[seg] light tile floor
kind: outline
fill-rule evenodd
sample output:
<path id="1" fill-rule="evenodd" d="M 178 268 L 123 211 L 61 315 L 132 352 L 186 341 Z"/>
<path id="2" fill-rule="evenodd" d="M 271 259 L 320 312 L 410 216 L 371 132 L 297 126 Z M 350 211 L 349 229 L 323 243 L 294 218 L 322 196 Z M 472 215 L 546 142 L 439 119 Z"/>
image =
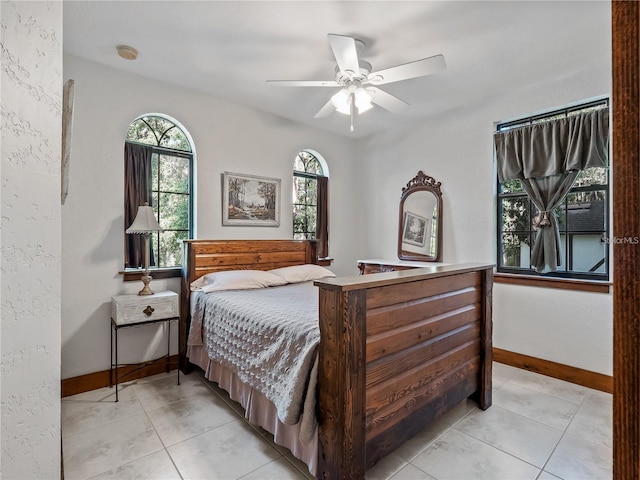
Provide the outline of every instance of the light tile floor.
<path id="1" fill-rule="evenodd" d="M 230 400 L 226 393 L 197 373 L 182 377 L 178 387 L 175 372 L 120 385 L 118 404 L 114 402 L 114 390 L 107 388 L 65 398 L 62 402 L 62 424 L 65 479 L 275 479 L 279 480 L 312 478 L 305 466 L 285 449 L 274 444 L 268 433 L 247 423 L 238 404 Z M 415 480 L 500 480 L 610 479 L 612 466 L 612 395 L 496 363 L 493 378 L 494 390 L 492 407 L 483 412 L 472 401 L 467 401 L 435 422 L 368 471 L 366 479 Z"/>

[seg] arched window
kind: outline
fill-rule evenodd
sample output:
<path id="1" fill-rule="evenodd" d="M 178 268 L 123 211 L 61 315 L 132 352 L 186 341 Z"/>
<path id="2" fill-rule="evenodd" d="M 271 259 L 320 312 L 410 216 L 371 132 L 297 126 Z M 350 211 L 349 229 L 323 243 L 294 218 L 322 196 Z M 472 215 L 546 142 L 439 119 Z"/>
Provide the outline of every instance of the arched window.
<path id="1" fill-rule="evenodd" d="M 307 150 L 298 153 L 294 161 L 293 178 L 293 239 L 316 239 L 318 258 L 328 257 L 328 178 L 325 174 L 322 163 L 318 155 Z"/>
<path id="2" fill-rule="evenodd" d="M 158 268 L 181 266 L 183 250 L 182 241 L 193 237 L 193 199 L 192 195 L 193 177 L 193 148 L 185 131 L 173 121 L 161 116 L 141 116 L 129 126 L 125 144 L 125 229 L 131 224 L 136 215 L 138 206 L 147 203 L 152 206 L 157 219 L 163 231 L 154 233 L 151 238 L 151 255 L 150 264 Z M 142 239 L 137 235 L 125 235 L 125 268 L 138 268 L 143 266 L 144 255 Z"/>

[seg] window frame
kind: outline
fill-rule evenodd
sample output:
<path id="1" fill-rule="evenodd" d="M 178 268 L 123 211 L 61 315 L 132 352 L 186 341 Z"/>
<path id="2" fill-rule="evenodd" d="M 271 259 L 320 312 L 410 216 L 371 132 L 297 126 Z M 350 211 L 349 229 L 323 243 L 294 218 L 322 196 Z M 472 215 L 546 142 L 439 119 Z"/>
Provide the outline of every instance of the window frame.
<path id="1" fill-rule="evenodd" d="M 317 191 L 318 177 L 324 176 L 324 169 L 322 163 L 316 154 L 307 150 L 302 150 L 296 154 L 296 160 L 303 152 L 312 156 L 318 167 L 321 173 L 320 174 L 297 170 L 295 168 L 295 162 L 294 160 L 292 194 L 295 193 L 295 184 L 296 178 L 310 179 L 316 182 L 316 197 L 315 201 L 316 217 L 316 225 L 313 232 L 307 230 L 303 232 L 296 232 L 295 229 L 296 222 L 295 221 L 295 211 L 297 206 L 301 206 L 308 207 L 313 205 L 306 203 L 302 204 L 297 202 L 297 198 L 294 197 L 292 203 L 292 233 L 294 240 L 297 235 L 303 234 L 307 240 L 312 240 L 316 239 L 317 225 L 317 214 L 318 204 Z"/>
<path id="2" fill-rule="evenodd" d="M 294 170 L 293 176 L 294 183 L 296 178 L 301 178 L 314 181 L 316 184 L 316 197 L 315 204 L 305 203 L 299 203 L 294 201 L 292 205 L 294 213 L 293 222 L 293 238 L 296 239 L 296 235 L 304 234 L 304 239 L 316 239 L 317 223 L 317 181 L 318 175 Z M 299 232 L 295 231 L 295 211 L 296 207 L 311 207 L 311 206 L 315 207 L 316 211 L 316 227 L 312 232 L 308 228 L 303 232 Z M 304 196 L 307 197 L 308 193 Z"/>
<path id="3" fill-rule="evenodd" d="M 151 190 L 152 198 L 155 194 L 159 200 L 160 193 L 188 195 L 188 229 L 186 230 L 188 239 L 193 239 L 195 229 L 194 170 L 195 150 L 191 137 L 180 123 L 171 118 L 161 114 L 145 114 L 134 119 L 129 125 L 127 131 L 138 121 L 144 122 L 151 130 L 156 141 L 156 145 L 129 139 L 125 136 L 125 143 L 144 145 L 152 149 L 152 155 L 158 155 L 158 190 Z M 166 192 L 160 189 L 159 177 L 161 170 L 160 156 L 170 156 L 188 159 L 188 193 L 174 192 Z M 155 279 L 180 277 L 182 265 L 157 267 L 160 251 L 156 247 L 152 262 L 156 264 L 149 267 Z M 170 130 L 177 128 L 187 141 L 190 150 L 175 149 L 160 144 Z M 142 274 L 139 268 L 125 268 L 119 272 L 124 276 L 124 281 L 140 280 Z M 159 138 L 157 134 L 159 132 L 146 120 L 150 118 L 159 118 L 173 125 L 163 131 Z M 160 231 L 153 234 L 152 242 L 159 246 Z M 157 205 L 153 205 L 158 220 L 160 223 L 160 206 L 158 200 Z M 182 229 L 169 229 L 164 231 L 186 231 Z M 151 181 L 153 186 L 153 177 Z"/>
<path id="4" fill-rule="evenodd" d="M 156 146 L 152 146 L 152 155 L 161 155 L 185 158 L 188 160 L 189 175 L 188 184 L 188 194 L 177 192 L 164 191 L 160 190 L 160 160 L 158 160 L 158 177 L 157 181 L 158 187 L 157 191 L 152 189 L 152 196 L 157 193 L 158 201 L 158 205 L 153 207 L 157 210 L 157 219 L 160 224 L 161 220 L 159 198 L 161 193 L 166 193 L 180 195 L 188 195 L 188 220 L 187 239 L 193 239 L 193 221 L 194 217 L 193 194 L 193 153 L 180 150 L 176 150 L 165 147 Z M 178 265 L 174 266 L 154 267 L 155 270 L 175 268 L 181 268 L 181 266 Z M 156 243 L 159 244 L 160 232 L 155 232 L 152 236 L 156 239 Z M 179 231 L 184 232 L 184 229 L 163 229 L 163 232 L 168 231 Z M 158 249 L 155 253 L 159 261 L 160 252 Z"/>
<path id="5" fill-rule="evenodd" d="M 606 240 L 610 238 L 611 228 L 610 207 L 611 197 L 610 164 L 606 168 L 607 183 L 584 186 L 572 186 L 566 197 L 574 193 L 604 191 L 604 220 L 603 231 L 597 231 L 601 236 L 601 241 L 605 246 L 604 273 L 570 271 L 568 266 L 573 264 L 573 254 L 571 240 L 575 235 L 597 232 L 584 230 L 568 230 L 568 221 L 559 233 L 564 233 L 563 256 L 565 269 L 554 272 L 538 273 L 532 268 L 506 266 L 502 264 L 504 248 L 503 236 L 507 234 L 522 235 L 527 234 L 530 239 L 530 247 L 532 247 L 535 233 L 531 220 L 538 211 L 525 192 L 504 192 L 496 171 L 496 276 L 503 279 L 503 283 L 523 284 L 526 278 L 532 279 L 530 283 L 540 287 L 540 282 L 553 280 L 556 285 L 560 282 L 566 281 L 565 287 L 559 287 L 573 289 L 575 285 L 587 283 L 608 283 L 610 278 L 611 249 Z M 549 119 L 561 115 L 568 116 L 572 113 L 599 106 L 605 106 L 609 109 L 610 103 L 608 97 L 553 110 L 545 113 L 533 115 L 510 121 L 498 123 L 495 128 L 495 132 L 528 125 L 541 120 Z M 502 219 L 503 200 L 511 198 L 524 198 L 527 202 L 529 210 L 528 231 L 521 230 L 505 231 Z M 568 211 L 568 205 L 566 198 L 559 208 L 564 208 L 565 216 Z M 516 278 L 521 281 L 509 281 Z"/>

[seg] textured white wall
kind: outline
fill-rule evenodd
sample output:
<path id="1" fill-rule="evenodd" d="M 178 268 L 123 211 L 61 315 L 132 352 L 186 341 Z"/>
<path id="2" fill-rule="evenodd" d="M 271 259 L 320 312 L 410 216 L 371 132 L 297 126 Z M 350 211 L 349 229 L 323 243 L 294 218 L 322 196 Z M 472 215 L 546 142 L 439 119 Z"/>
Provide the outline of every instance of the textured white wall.
<path id="1" fill-rule="evenodd" d="M 2 1 L 0 5 L 2 60 L 0 92 L 2 114 L 1 173 L 1 332 L 1 458 L 0 477 L 10 479 L 58 478 L 60 473 L 60 282 L 61 260 L 60 228 L 61 222 L 60 191 L 61 109 L 62 77 L 62 2 L 12 2 Z"/>
<path id="2" fill-rule="evenodd" d="M 63 324 L 62 379 L 109 369 L 110 299 L 113 294 L 138 292 L 141 282 L 124 282 L 118 272 L 123 268 L 123 178 L 124 174 L 123 145 L 128 126 L 139 115 L 152 112 L 164 113 L 178 120 L 192 136 L 196 150 L 196 180 L 197 238 L 256 238 L 269 239 L 292 238 L 291 197 L 293 160 L 300 149 L 310 148 L 320 153 L 328 163 L 330 176 L 330 253 L 335 259 L 332 269 L 338 274 L 355 274 L 358 245 L 353 239 L 359 234 L 350 221 L 357 214 L 352 199 L 351 180 L 354 176 L 353 147 L 349 140 L 225 101 L 88 62 L 72 56 L 64 56 L 64 77 L 75 79 L 75 104 L 71 155 L 69 195 L 62 210 L 63 239 L 62 302 Z M 221 174 L 225 171 L 281 178 L 281 227 L 223 227 L 221 220 Z M 159 329 L 150 328 L 122 330 L 120 354 L 123 361 L 135 362 L 164 353 L 167 344 Z M 169 289 L 179 291 L 179 279 L 151 282 L 154 290 Z"/>
<path id="3" fill-rule="evenodd" d="M 546 110 L 611 93 L 610 35 L 610 6 L 603 2 L 591 7 L 602 9 L 601 25 L 596 25 L 588 34 L 601 36 L 601 52 L 594 52 L 581 71 L 559 78 L 550 69 L 548 81 L 519 91 L 510 90 L 496 79 L 496 95 L 477 104 L 425 121 L 383 133 L 358 143 L 358 156 L 362 173 L 358 186 L 367 203 L 364 213 L 365 249 L 367 256 L 375 258 L 395 258 L 397 246 L 398 202 L 402 188 L 420 170 L 442 182 L 444 221 L 443 262 L 496 261 L 496 225 L 495 174 L 492 138 L 495 122 Z M 610 375 L 612 371 L 612 295 L 496 284 L 494 288 L 494 346 L 500 348 Z"/>

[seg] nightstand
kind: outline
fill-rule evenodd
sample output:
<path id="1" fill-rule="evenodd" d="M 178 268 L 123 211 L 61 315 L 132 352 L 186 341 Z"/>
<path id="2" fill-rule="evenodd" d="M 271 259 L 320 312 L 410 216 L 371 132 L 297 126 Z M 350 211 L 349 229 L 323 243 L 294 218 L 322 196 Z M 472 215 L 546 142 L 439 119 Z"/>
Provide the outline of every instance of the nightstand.
<path id="1" fill-rule="evenodd" d="M 123 376 L 129 375 L 153 362 L 166 357 L 166 372 L 170 372 L 170 336 L 171 330 L 170 321 L 179 320 L 179 297 L 177 293 L 169 291 L 163 291 L 151 295 L 141 296 L 134 294 L 117 295 L 112 297 L 111 328 L 111 355 L 110 378 L 110 387 L 115 385 L 116 391 L 116 403 L 118 399 L 119 370 L 118 355 L 118 333 L 120 329 L 164 322 L 167 322 L 167 355 L 154 360 L 144 362 L 139 367 Z M 178 384 L 180 384 L 180 367 L 178 358 Z M 178 345 L 180 342 L 180 330 L 178 324 Z M 114 369 L 115 371 L 115 383 L 114 380 Z"/>

